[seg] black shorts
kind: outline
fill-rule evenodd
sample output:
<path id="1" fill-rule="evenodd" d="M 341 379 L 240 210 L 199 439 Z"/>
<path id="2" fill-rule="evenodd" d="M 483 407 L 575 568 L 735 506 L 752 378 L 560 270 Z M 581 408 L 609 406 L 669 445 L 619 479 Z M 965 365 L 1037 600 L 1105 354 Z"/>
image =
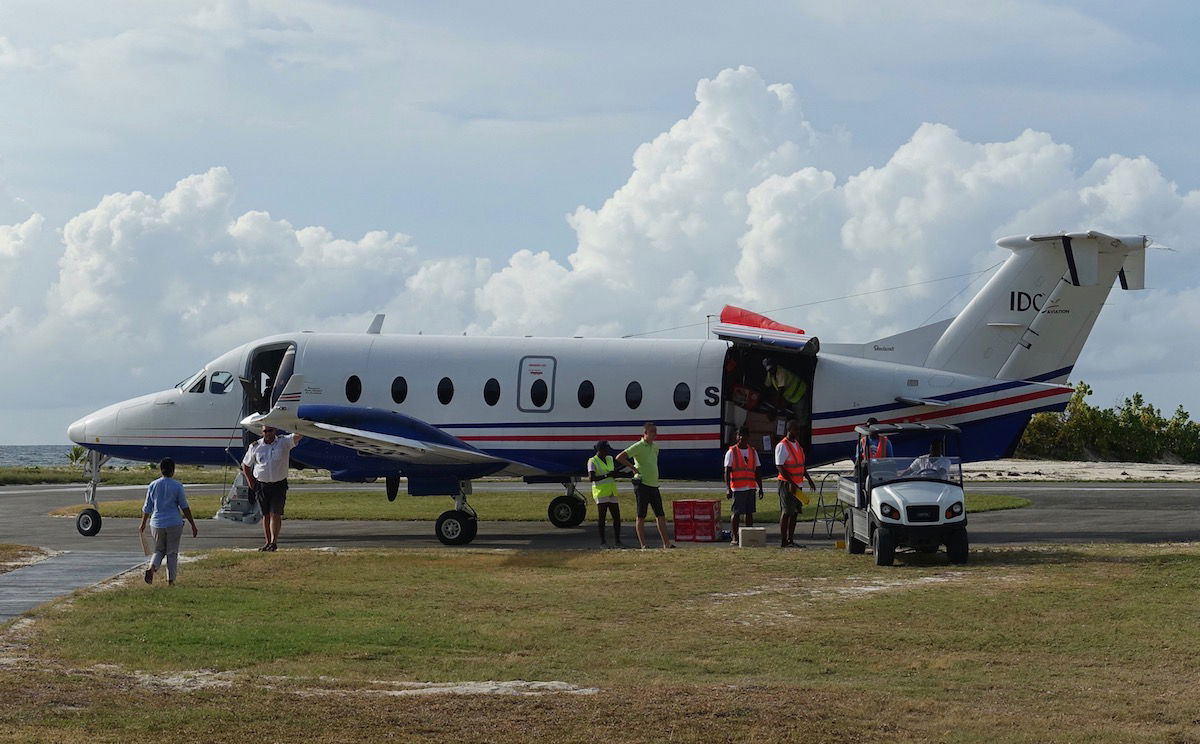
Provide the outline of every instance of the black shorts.
<path id="1" fill-rule="evenodd" d="M 258 482 L 258 502 L 263 514 L 273 514 L 284 515 L 288 485 L 288 480 L 284 480 L 270 483 Z"/>
<path id="2" fill-rule="evenodd" d="M 656 517 L 662 517 L 665 515 L 659 487 L 647 486 L 639 483 L 635 485 L 635 493 L 638 518 L 646 518 L 648 509 L 652 509 Z"/>
<path id="3" fill-rule="evenodd" d="M 732 513 L 735 515 L 751 515 L 755 513 L 756 509 L 756 491 L 752 489 L 733 491 L 733 502 Z"/>

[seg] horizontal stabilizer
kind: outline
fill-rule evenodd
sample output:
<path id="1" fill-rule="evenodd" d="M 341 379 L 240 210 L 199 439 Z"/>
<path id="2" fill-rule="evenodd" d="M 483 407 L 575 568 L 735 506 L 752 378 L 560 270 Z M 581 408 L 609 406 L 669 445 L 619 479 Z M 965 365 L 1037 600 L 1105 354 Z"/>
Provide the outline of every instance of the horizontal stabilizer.
<path id="1" fill-rule="evenodd" d="M 251 415 L 242 421 L 243 427 L 260 432 L 263 426 L 272 426 L 348 448 L 365 455 L 398 461 L 401 465 L 426 466 L 494 466 L 496 474 L 525 475 L 545 473 L 544 469 L 486 453 L 421 420 L 392 411 L 363 407 L 309 404 L 290 408 L 278 405 L 268 413 Z"/>
<path id="2" fill-rule="evenodd" d="M 1145 272 L 1146 250 L 1128 254 L 1119 273 L 1120 288 L 1127 290 L 1139 290 L 1145 288 Z"/>

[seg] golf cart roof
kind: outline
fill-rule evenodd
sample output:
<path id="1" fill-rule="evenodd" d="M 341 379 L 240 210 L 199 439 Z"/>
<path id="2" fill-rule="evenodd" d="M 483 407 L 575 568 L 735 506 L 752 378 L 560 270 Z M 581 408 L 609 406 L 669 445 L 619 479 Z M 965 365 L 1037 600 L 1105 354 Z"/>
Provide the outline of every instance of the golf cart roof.
<path id="1" fill-rule="evenodd" d="M 856 432 L 861 435 L 876 436 L 880 435 L 925 434 L 948 433 L 959 434 L 960 430 L 957 426 L 946 424 L 902 423 L 888 423 L 884 424 L 860 425 L 855 428 Z"/>

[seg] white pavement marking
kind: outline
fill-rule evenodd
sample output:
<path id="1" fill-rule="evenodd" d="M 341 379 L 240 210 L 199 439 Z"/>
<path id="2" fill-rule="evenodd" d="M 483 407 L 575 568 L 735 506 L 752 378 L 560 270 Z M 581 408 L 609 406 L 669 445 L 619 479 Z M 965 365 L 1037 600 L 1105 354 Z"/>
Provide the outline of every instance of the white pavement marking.
<path id="1" fill-rule="evenodd" d="M 139 554 L 90 551 L 69 551 L 32 565 L 0 575 L 0 623 L 5 623 L 43 603 L 100 582 L 129 570 L 145 562 L 146 558 Z"/>

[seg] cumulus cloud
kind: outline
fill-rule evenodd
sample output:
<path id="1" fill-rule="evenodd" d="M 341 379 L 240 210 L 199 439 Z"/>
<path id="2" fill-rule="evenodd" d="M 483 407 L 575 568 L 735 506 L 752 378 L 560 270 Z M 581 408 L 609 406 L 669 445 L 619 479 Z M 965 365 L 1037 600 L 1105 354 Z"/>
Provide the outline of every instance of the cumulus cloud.
<path id="1" fill-rule="evenodd" d="M 207 358 L 257 336 L 300 328 L 361 331 L 377 310 L 390 313 L 387 331 L 508 334 L 618 335 L 698 323 L 727 301 L 778 312 L 777 317 L 833 341 L 863 341 L 918 325 L 940 309 L 944 318 L 972 294 L 945 305 L 968 281 L 928 283 L 934 278 L 980 271 L 1008 255 L 992 243 L 1001 235 L 1073 228 L 1148 234 L 1177 249 L 1149 256 L 1150 293 L 1113 293 L 1120 310 L 1105 312 L 1078 370 L 1103 393 L 1113 395 L 1129 380 L 1170 382 L 1164 398 L 1186 388 L 1177 382 L 1200 362 L 1197 351 L 1178 345 L 1178 334 L 1196 325 L 1200 306 L 1190 238 L 1200 227 L 1200 193 L 1182 192 L 1148 159 L 1113 155 L 1080 168 L 1070 147 L 1041 132 L 1025 131 L 1010 141 L 976 144 L 943 124 L 925 123 L 883 163 L 855 173 L 835 173 L 815 166 L 827 137 L 808 122 L 791 85 L 767 83 L 753 68 L 739 67 L 698 83 L 695 110 L 634 152 L 630 177 L 599 207 L 581 206 L 566 217 L 577 238 L 574 249 L 546 246 L 516 251 L 503 266 L 475 256 L 445 255 L 400 233 L 371 232 L 354 239 L 320 226 L 297 227 L 263 211 L 235 209 L 236 183 L 223 167 L 185 178 L 166 194 L 113 193 L 54 232 L 37 215 L 0 229 L 0 343 L 17 352 L 0 361 L 3 377 L 22 380 L 0 391 L 0 409 L 40 395 L 52 383 L 69 403 L 96 405 L 170 382 Z M 888 293 L 863 294 L 897 285 L 913 285 Z M 837 303 L 808 303 L 859 294 Z"/>

